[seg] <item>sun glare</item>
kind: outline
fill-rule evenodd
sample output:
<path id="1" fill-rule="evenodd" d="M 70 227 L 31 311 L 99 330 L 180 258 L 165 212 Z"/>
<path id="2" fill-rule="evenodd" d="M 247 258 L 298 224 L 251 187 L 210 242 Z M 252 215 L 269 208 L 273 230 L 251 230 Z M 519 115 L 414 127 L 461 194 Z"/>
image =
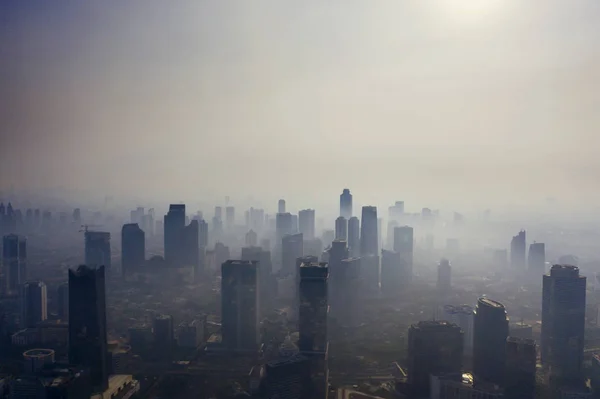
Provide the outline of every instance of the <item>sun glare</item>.
<path id="1" fill-rule="evenodd" d="M 487 20 L 502 9 L 506 0 L 440 0 L 434 3 L 439 7 L 438 11 L 446 17 L 456 22 L 475 22 Z"/>

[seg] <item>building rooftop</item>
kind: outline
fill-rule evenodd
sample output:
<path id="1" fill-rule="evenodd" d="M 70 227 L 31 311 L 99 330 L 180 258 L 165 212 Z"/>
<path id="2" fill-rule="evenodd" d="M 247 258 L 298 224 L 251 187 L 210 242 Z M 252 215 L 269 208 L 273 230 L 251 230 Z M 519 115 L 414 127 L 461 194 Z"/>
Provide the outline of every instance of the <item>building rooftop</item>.
<path id="1" fill-rule="evenodd" d="M 478 303 L 482 304 L 482 305 L 499 309 L 503 309 L 506 307 L 501 303 L 485 297 L 481 297 L 483 298 L 479 298 Z"/>

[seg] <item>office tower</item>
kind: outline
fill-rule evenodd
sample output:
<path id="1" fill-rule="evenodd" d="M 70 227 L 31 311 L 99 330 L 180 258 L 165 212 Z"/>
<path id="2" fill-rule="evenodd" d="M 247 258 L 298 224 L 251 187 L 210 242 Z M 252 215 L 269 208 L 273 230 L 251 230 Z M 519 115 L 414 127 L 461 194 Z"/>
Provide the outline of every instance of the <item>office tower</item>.
<path id="1" fill-rule="evenodd" d="M 388 223 L 387 228 L 386 245 L 386 249 L 388 249 L 393 250 L 394 246 L 394 231 L 397 226 L 398 226 L 398 222 L 394 220 L 390 220 Z"/>
<path id="2" fill-rule="evenodd" d="M 276 245 L 278 248 L 281 244 L 281 241 L 285 235 L 292 234 L 293 230 L 292 221 L 292 215 L 289 213 L 278 213 L 276 216 Z"/>
<path id="3" fill-rule="evenodd" d="M 288 358 L 270 362 L 265 365 L 265 374 L 262 383 L 262 390 L 266 399 L 276 399 L 280 398 L 293 399 L 314 399 L 311 395 L 311 383 L 310 363 L 308 358 L 300 354 L 296 354 Z"/>
<path id="4" fill-rule="evenodd" d="M 278 202 L 278 213 L 286 213 L 286 203 L 284 199 L 280 199 Z"/>
<path id="5" fill-rule="evenodd" d="M 346 291 L 346 287 L 344 279 L 346 275 L 345 264 L 341 262 L 349 257 L 349 253 L 346 241 L 342 240 L 334 240 L 328 252 L 329 256 L 328 262 L 329 266 L 328 288 L 329 298 L 329 304 L 332 318 L 339 319 L 343 316 L 343 309 L 347 304 L 346 300 L 349 296 L 349 292 Z"/>
<path id="6" fill-rule="evenodd" d="M 360 276 L 362 287 L 361 292 L 364 294 L 374 294 L 379 292 L 380 286 L 380 260 L 378 255 L 373 255 L 369 254 L 361 257 L 361 265 Z"/>
<path id="7" fill-rule="evenodd" d="M 505 364 L 505 351 L 506 341 L 509 331 L 509 322 L 504 305 L 498 302 L 484 297 L 478 300 L 474 314 L 473 360 L 473 369 L 475 376 L 494 384 L 502 385 L 503 381 Z"/>
<path id="8" fill-rule="evenodd" d="M 215 210 L 214 214 L 214 218 L 221 220 L 222 220 L 222 207 L 220 206 L 215 206 L 214 210 Z"/>
<path id="9" fill-rule="evenodd" d="M 409 226 L 402 226 L 394 228 L 394 251 L 400 254 L 401 262 L 402 280 L 404 284 L 408 284 L 411 282 L 413 274 L 413 253 L 414 243 L 413 228 Z"/>
<path id="10" fill-rule="evenodd" d="M 229 247 L 219 242 L 215 244 L 214 248 L 215 258 L 215 263 L 216 267 L 218 267 L 228 260 L 230 257 L 230 251 Z"/>
<path id="11" fill-rule="evenodd" d="M 185 226 L 183 230 L 182 247 L 182 258 L 184 267 L 191 267 L 194 271 L 198 271 L 200 257 L 199 240 L 199 224 L 197 220 L 192 220 L 189 225 Z"/>
<path id="12" fill-rule="evenodd" d="M 461 372 L 463 351 L 463 332 L 457 325 L 444 321 L 422 321 L 416 324 L 411 325 L 408 332 L 408 367 L 409 371 L 408 380 L 411 387 L 411 392 L 417 397 L 426 397 L 429 393 L 431 374 L 456 373 Z"/>
<path id="13" fill-rule="evenodd" d="M 300 284 L 301 278 L 300 269 L 303 264 L 318 264 L 319 260 L 317 256 L 303 256 L 296 259 L 295 272 L 292 288 L 293 291 L 290 296 L 293 298 L 292 305 L 292 318 L 294 322 L 299 322 L 299 312 L 301 300 L 300 289 Z"/>
<path id="14" fill-rule="evenodd" d="M 391 221 L 400 222 L 404 214 L 404 201 L 396 201 L 394 205 L 389 207 L 389 217 Z"/>
<path id="15" fill-rule="evenodd" d="M 209 239 L 208 224 L 205 220 L 202 219 L 198 221 L 199 246 L 202 248 L 207 248 L 208 246 Z"/>
<path id="16" fill-rule="evenodd" d="M 468 305 L 453 306 L 451 305 L 444 305 L 442 312 L 438 317 L 440 320 L 444 320 L 457 325 L 461 328 L 464 334 L 464 352 L 467 356 L 471 356 L 473 351 L 473 341 L 474 319 L 474 312 L 472 307 Z"/>
<path id="17" fill-rule="evenodd" d="M 251 229 L 251 230 L 248 231 L 245 236 L 245 245 L 249 247 L 252 247 L 257 246 L 258 237 L 255 231 Z"/>
<path id="18" fill-rule="evenodd" d="M 526 266 L 526 234 L 525 230 L 521 230 L 517 235 L 512 238 L 511 243 L 511 251 L 510 253 L 511 265 L 514 269 L 519 270 L 524 270 Z"/>
<path id="19" fill-rule="evenodd" d="M 529 246 L 528 263 L 528 269 L 531 275 L 535 280 L 533 281 L 539 281 L 539 277 L 544 275 L 545 269 L 545 243 L 534 243 Z"/>
<path id="20" fill-rule="evenodd" d="M 293 214 L 291 215 L 292 225 L 292 233 L 294 234 L 299 232 L 299 226 L 298 215 Z"/>
<path id="21" fill-rule="evenodd" d="M 438 292 L 445 294 L 449 293 L 451 290 L 451 273 L 452 269 L 449 260 L 445 259 L 441 259 L 439 263 L 438 268 L 437 288 Z"/>
<path id="22" fill-rule="evenodd" d="M 164 217 L 163 221 L 164 235 L 164 257 L 166 262 L 172 267 L 178 267 L 182 262 L 182 252 L 183 230 L 185 226 L 186 214 L 186 209 L 184 204 L 171 204 L 168 212 Z"/>
<path id="23" fill-rule="evenodd" d="M 576 380 L 581 377 L 583 362 L 585 319 L 586 293 L 586 277 L 580 276 L 578 267 L 566 265 L 553 265 L 549 274 L 543 276 L 542 317 L 541 346 L 542 362 L 548 367 L 550 374 L 558 380 L 567 383 Z"/>
<path id="24" fill-rule="evenodd" d="M 282 274 L 287 275 L 295 275 L 295 268 L 297 259 L 303 256 L 303 235 L 300 233 L 296 234 L 284 236 L 282 240 L 282 264 L 281 270 Z"/>
<path id="25" fill-rule="evenodd" d="M 264 221 L 265 217 L 264 210 L 260 209 L 250 208 L 248 212 L 248 228 L 258 232 L 262 232 L 264 228 Z"/>
<path id="26" fill-rule="evenodd" d="M 347 221 L 344 217 L 340 216 L 335 221 L 335 239 L 338 240 L 347 240 L 348 238 L 348 225 Z"/>
<path id="27" fill-rule="evenodd" d="M 312 262 L 306 263 L 302 262 L 299 266 L 300 276 L 299 289 L 300 297 L 299 320 L 299 337 L 298 346 L 301 353 L 325 353 L 327 349 L 327 321 L 328 305 L 327 301 L 328 297 L 327 292 L 328 267 L 327 263 L 320 263 Z"/>
<path id="28" fill-rule="evenodd" d="M 27 262 L 26 239 L 14 234 L 10 234 L 3 237 L 3 265 L 5 282 L 3 282 L 5 292 L 12 293 L 18 293 L 21 285 L 25 283 L 27 276 Z"/>
<path id="29" fill-rule="evenodd" d="M 226 227 L 228 231 L 232 231 L 235 225 L 235 208 L 232 206 L 227 206 L 226 209 L 226 213 L 225 217 L 226 223 Z"/>
<path id="30" fill-rule="evenodd" d="M 140 270 L 144 266 L 145 260 L 145 232 L 141 229 L 137 223 L 132 223 L 123 225 L 121 235 L 121 254 L 122 258 L 121 265 L 123 277 L 124 276 L 129 273 Z"/>
<path id="31" fill-rule="evenodd" d="M 166 361 L 171 360 L 174 343 L 174 336 L 173 319 L 171 315 L 159 315 L 153 319 L 153 337 L 155 354 L 159 360 Z"/>
<path id="32" fill-rule="evenodd" d="M 340 216 L 345 217 L 343 218 L 348 219 L 352 218 L 352 194 L 351 194 L 349 189 L 343 189 L 343 191 L 341 195 L 340 196 Z"/>
<path id="33" fill-rule="evenodd" d="M 272 270 L 271 253 L 262 249 L 264 248 L 254 246 L 243 247 L 241 253 L 241 261 L 253 261 L 258 263 L 259 296 L 260 310 L 264 312 L 270 307 L 272 298 L 275 293 L 273 289 L 273 279 Z"/>
<path id="34" fill-rule="evenodd" d="M 69 362 L 74 365 L 79 365 L 89 368 L 93 387 L 101 391 L 107 390 L 108 384 L 107 341 L 106 318 L 105 285 L 105 267 L 93 268 L 83 265 L 76 270 L 69 270 Z"/>
<path id="35" fill-rule="evenodd" d="M 382 250 L 381 265 L 381 289 L 384 296 L 389 298 L 395 296 L 401 292 L 402 283 L 401 262 L 400 254 L 394 251 Z"/>
<path id="36" fill-rule="evenodd" d="M 360 237 L 360 246 L 361 256 L 372 255 L 376 255 L 379 253 L 378 246 L 378 231 L 377 208 L 373 206 L 364 206 L 362 209 L 362 213 Z"/>
<path id="37" fill-rule="evenodd" d="M 302 233 L 305 240 L 311 240 L 315 238 L 315 210 L 311 209 L 300 210 L 298 217 L 299 232 Z"/>
<path id="38" fill-rule="evenodd" d="M 360 223 L 358 217 L 351 217 L 348 221 L 348 238 L 347 240 L 351 255 L 354 257 L 358 257 L 360 254 Z"/>
<path id="39" fill-rule="evenodd" d="M 28 282 L 23 285 L 21 300 L 22 313 L 21 325 L 25 328 L 31 328 L 36 327 L 38 323 L 47 319 L 47 290 L 46 285 L 42 282 Z"/>
<path id="40" fill-rule="evenodd" d="M 331 319 L 335 321 L 338 326 L 356 326 L 360 310 L 360 305 L 361 301 L 358 295 L 360 291 L 361 258 L 345 258 L 338 262 L 339 256 L 330 258 L 328 284 L 330 288 L 331 308 Z M 329 255 L 335 255 L 333 251 Z"/>
<path id="41" fill-rule="evenodd" d="M 260 309 L 259 304 L 259 277 L 258 262 L 251 261 L 229 260 L 221 265 L 222 280 L 221 295 L 222 304 L 221 308 L 222 342 L 224 348 L 236 351 L 255 351 L 260 343 L 259 322 Z"/>
<path id="42" fill-rule="evenodd" d="M 86 231 L 85 234 L 85 261 L 87 266 L 94 267 L 105 266 L 106 273 L 110 273 L 111 267 L 111 256 L 110 233 L 106 232 Z"/>
<path id="43" fill-rule="evenodd" d="M 61 321 L 68 321 L 69 317 L 69 289 L 68 282 L 64 282 L 58 286 L 58 316 Z"/>
<path id="44" fill-rule="evenodd" d="M 534 398 L 536 385 L 536 348 L 535 341 L 529 339 L 527 340 L 514 337 L 508 337 L 506 344 L 506 361 L 505 384 L 504 394 L 506 399 L 529 399 Z"/>

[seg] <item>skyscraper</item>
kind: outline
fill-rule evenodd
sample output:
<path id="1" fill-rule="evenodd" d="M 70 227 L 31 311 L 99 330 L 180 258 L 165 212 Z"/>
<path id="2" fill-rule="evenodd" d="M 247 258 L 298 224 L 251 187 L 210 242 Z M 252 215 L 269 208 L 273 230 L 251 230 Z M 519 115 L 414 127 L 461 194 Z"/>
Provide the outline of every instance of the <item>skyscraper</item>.
<path id="1" fill-rule="evenodd" d="M 351 217 L 348 221 L 348 236 L 347 240 L 349 249 L 352 256 L 356 257 L 360 256 L 360 223 L 358 217 Z"/>
<path id="2" fill-rule="evenodd" d="M 258 262 L 250 261 L 229 260 L 222 264 L 221 310 L 222 338 L 222 344 L 227 349 L 237 351 L 256 351 L 260 342 L 259 317 L 259 277 Z"/>
<path id="3" fill-rule="evenodd" d="M 168 212 L 164 217 L 163 221 L 164 235 L 164 257 L 166 262 L 172 267 L 179 267 L 183 260 L 182 242 L 183 240 L 183 230 L 185 226 L 186 214 L 186 208 L 184 204 L 171 204 Z"/>
<path id="4" fill-rule="evenodd" d="M 285 235 L 282 240 L 282 263 L 281 272 L 285 275 L 295 275 L 295 268 L 297 259 L 303 256 L 303 236 L 301 233 L 295 234 Z"/>
<path id="5" fill-rule="evenodd" d="M 469 356 L 471 356 L 473 351 L 473 341 L 474 319 L 474 312 L 472 307 L 468 305 L 453 306 L 451 305 L 445 305 L 439 318 L 439 319 L 448 321 L 457 325 L 463 330 L 464 336 L 464 353 Z"/>
<path id="6" fill-rule="evenodd" d="M 278 202 L 278 213 L 286 213 L 286 203 L 284 199 L 280 199 Z"/>
<path id="7" fill-rule="evenodd" d="M 452 268 L 448 259 L 441 259 L 438 265 L 438 273 L 437 286 L 438 292 L 445 294 L 449 293 L 451 289 L 451 274 Z"/>
<path id="8" fill-rule="evenodd" d="M 360 237 L 360 246 L 361 256 L 372 255 L 378 255 L 379 252 L 378 247 L 378 231 L 377 208 L 373 206 L 364 206 L 362 209 L 361 230 Z"/>
<path id="9" fill-rule="evenodd" d="M 360 291 L 361 258 L 347 258 L 338 263 L 339 256 L 332 257 L 334 252 L 330 251 L 330 256 L 328 286 L 328 291 L 331 291 L 329 298 L 331 298 L 330 306 L 331 319 L 335 321 L 338 326 L 349 326 L 354 327 L 357 323 L 357 317 L 360 313 L 359 307 L 361 302 L 357 295 Z M 332 246 L 332 250 L 336 248 Z"/>
<path id="10" fill-rule="evenodd" d="M 504 305 L 498 302 L 484 297 L 478 300 L 474 314 L 473 368 L 475 376 L 483 379 L 488 382 L 502 385 L 504 377 L 506 340 L 509 333 L 509 322 Z"/>
<path id="11" fill-rule="evenodd" d="M 552 376 L 566 383 L 577 380 L 581 375 L 583 364 L 586 296 L 586 277 L 580 276 L 578 267 L 566 265 L 553 265 L 549 274 L 543 276 L 542 320 L 541 343 L 542 362 L 548 367 Z"/>
<path id="12" fill-rule="evenodd" d="M 413 274 L 413 258 L 414 236 L 413 228 L 409 226 L 403 226 L 394 228 L 394 251 L 400 254 L 402 276 L 402 282 L 406 284 L 410 284 Z"/>
<path id="13" fill-rule="evenodd" d="M 352 213 L 352 194 L 351 194 L 349 189 L 343 189 L 343 191 L 341 195 L 340 196 L 340 216 L 344 217 L 345 219 L 349 219 L 353 216 Z"/>
<path id="14" fill-rule="evenodd" d="M 315 238 L 315 211 L 312 209 L 306 209 L 300 211 L 298 216 L 299 232 L 302 233 L 305 240 L 311 240 Z"/>
<path id="15" fill-rule="evenodd" d="M 344 217 L 340 216 L 335 221 L 335 239 L 338 240 L 347 240 L 348 238 L 348 223 L 346 219 Z"/>
<path id="16" fill-rule="evenodd" d="M 258 237 L 255 231 L 251 229 L 246 233 L 245 238 L 245 245 L 248 247 L 252 247 L 257 246 L 258 241 Z"/>
<path id="17" fill-rule="evenodd" d="M 123 225 L 121 233 L 121 254 L 122 258 L 121 265 L 122 273 L 124 276 L 129 273 L 141 269 L 145 262 L 145 232 L 141 229 L 137 223 L 132 223 Z"/>
<path id="18" fill-rule="evenodd" d="M 36 327 L 38 323 L 47 319 L 47 292 L 46 285 L 42 282 L 28 282 L 24 284 L 22 292 L 21 303 L 22 310 L 21 323 L 24 328 Z"/>
<path id="19" fill-rule="evenodd" d="M 531 339 L 522 339 L 514 337 L 508 337 L 506 344 L 506 363 L 505 384 L 504 397 L 507 399 L 527 399 L 535 397 L 536 383 L 536 348 L 535 341 Z"/>
<path id="20" fill-rule="evenodd" d="M 172 315 L 157 315 L 153 321 L 153 333 L 155 353 L 160 360 L 164 361 L 168 361 L 172 359 L 172 353 L 175 341 L 174 336 L 174 325 Z"/>
<path id="21" fill-rule="evenodd" d="M 18 293 L 21 285 L 25 283 L 27 276 L 27 259 L 26 242 L 25 238 L 19 236 L 14 234 L 10 234 L 3 237 L 3 262 L 4 276 L 5 280 L 3 290 L 8 293 Z"/>
<path id="22" fill-rule="evenodd" d="M 394 205 L 389 207 L 389 217 L 391 221 L 400 222 L 404 214 L 404 201 L 396 201 Z"/>
<path id="23" fill-rule="evenodd" d="M 64 321 L 68 321 L 69 315 L 69 287 L 68 282 L 64 282 L 58 286 L 58 315 L 60 320 Z"/>
<path id="24" fill-rule="evenodd" d="M 430 375 L 444 373 L 456 373 L 461 372 L 463 351 L 463 332 L 457 325 L 444 321 L 422 321 L 416 324 L 411 325 L 408 332 L 408 366 L 409 372 L 408 381 L 411 386 L 411 390 L 416 397 L 425 397 L 429 394 L 430 380 Z"/>
<path id="25" fill-rule="evenodd" d="M 392 297 L 397 295 L 401 291 L 402 283 L 401 261 L 400 254 L 394 251 L 382 250 L 381 265 L 381 288 L 382 292 L 385 297 Z"/>
<path id="26" fill-rule="evenodd" d="M 241 258 L 242 261 L 253 261 L 258 263 L 258 269 L 259 275 L 258 279 L 259 285 L 259 296 L 260 310 L 264 312 L 270 307 L 273 296 L 275 293 L 272 272 L 272 264 L 270 251 L 265 251 L 262 247 L 252 246 L 242 247 Z"/>
<path id="27" fill-rule="evenodd" d="M 327 349 L 327 312 L 328 314 L 327 291 L 328 267 L 327 263 L 301 263 L 299 268 L 300 272 L 300 284 L 299 339 L 298 344 L 299 348 L 302 353 L 310 352 L 325 353 Z"/>
<path id="28" fill-rule="evenodd" d="M 545 269 L 545 243 L 534 243 L 529 246 L 528 263 L 528 269 L 532 278 L 536 279 L 533 281 L 539 281 L 540 277 L 544 275 Z"/>
<path id="29" fill-rule="evenodd" d="M 517 235 L 512 238 L 511 243 L 511 251 L 510 253 L 511 265 L 514 269 L 519 270 L 525 270 L 526 264 L 526 234 L 525 230 L 521 230 Z"/>
<path id="30" fill-rule="evenodd" d="M 104 266 L 107 273 L 110 273 L 111 267 L 111 257 L 110 232 L 85 231 L 85 262 L 87 266 L 94 267 Z"/>
<path id="31" fill-rule="evenodd" d="M 198 220 L 192 220 L 189 225 L 188 225 L 183 228 L 182 247 L 182 265 L 185 267 L 191 267 L 194 271 L 198 271 L 200 257 L 199 242 L 199 224 Z"/>
<path id="32" fill-rule="evenodd" d="M 227 231 L 231 232 L 233 229 L 235 225 L 235 208 L 232 206 L 227 206 L 226 209 L 226 225 Z"/>
<path id="33" fill-rule="evenodd" d="M 98 390 L 104 391 L 108 388 L 107 340 L 106 319 L 105 284 L 105 267 L 91 268 L 84 266 L 79 266 L 78 270 L 69 270 L 69 360 L 71 364 L 84 366 L 90 369 L 92 385 Z"/>
<path id="34" fill-rule="evenodd" d="M 293 230 L 292 221 L 292 215 L 289 213 L 278 213 L 276 216 L 276 241 L 275 246 L 280 247 L 282 243 L 281 241 L 285 235 L 292 234 Z"/>

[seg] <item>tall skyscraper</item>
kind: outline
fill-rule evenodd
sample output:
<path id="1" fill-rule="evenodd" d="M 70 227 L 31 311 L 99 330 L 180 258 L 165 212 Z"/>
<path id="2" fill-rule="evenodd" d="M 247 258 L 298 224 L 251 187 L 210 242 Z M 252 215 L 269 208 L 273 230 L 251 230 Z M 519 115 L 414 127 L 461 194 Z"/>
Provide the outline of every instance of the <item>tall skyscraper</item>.
<path id="1" fill-rule="evenodd" d="M 27 259 L 26 242 L 25 238 L 19 236 L 14 234 L 10 234 L 3 237 L 3 263 L 4 275 L 3 290 L 7 293 L 18 293 L 21 285 L 25 283 L 27 276 Z"/>
<path id="2" fill-rule="evenodd" d="M 58 285 L 58 316 L 61 321 L 68 321 L 69 317 L 69 287 L 68 282 Z"/>
<path id="3" fill-rule="evenodd" d="M 441 314 L 437 317 L 441 320 L 446 320 L 459 326 L 464 331 L 464 353 L 469 356 L 471 356 L 473 352 L 474 315 L 474 311 L 472 307 L 468 305 L 453 306 L 451 305 L 445 305 L 442 310 Z"/>
<path id="4" fill-rule="evenodd" d="M 526 234 L 525 230 L 521 230 L 517 235 L 512 238 L 511 243 L 511 251 L 510 253 L 511 265 L 514 269 L 519 270 L 525 270 L 526 264 Z"/>
<path id="5" fill-rule="evenodd" d="M 122 274 L 125 275 L 134 271 L 138 271 L 144 266 L 145 260 L 145 232 L 141 229 L 137 223 L 132 223 L 123 225 L 121 233 L 121 253 L 122 259 L 121 264 Z"/>
<path id="6" fill-rule="evenodd" d="M 185 226 L 186 214 L 186 208 L 184 204 L 171 204 L 168 212 L 164 217 L 163 221 L 164 235 L 164 257 L 166 262 L 172 267 L 178 267 L 182 262 L 183 253 L 182 252 L 183 230 Z"/>
<path id="7" fill-rule="evenodd" d="M 379 252 L 378 247 L 378 231 L 377 208 L 373 206 L 364 206 L 362 209 L 361 230 L 360 243 L 361 256 L 372 255 L 378 255 Z"/>
<path id="8" fill-rule="evenodd" d="M 528 261 L 528 269 L 532 278 L 536 279 L 533 281 L 539 281 L 540 277 L 544 275 L 545 269 L 545 243 L 534 243 L 529 246 Z"/>
<path id="9" fill-rule="evenodd" d="M 351 217 L 348 221 L 348 236 L 347 240 L 349 249 L 352 256 L 356 257 L 360 256 L 360 223 L 358 217 Z"/>
<path id="10" fill-rule="evenodd" d="M 85 231 L 85 264 L 91 267 L 95 267 L 104 266 L 107 273 L 110 273 L 111 267 L 111 257 L 110 232 Z"/>
<path id="11" fill-rule="evenodd" d="M 21 303 L 22 310 L 21 323 L 24 328 L 36 327 L 38 323 L 47 319 L 47 290 L 46 286 L 43 282 L 40 281 L 36 282 L 28 282 L 24 284 L 22 292 Z"/>
<path id="12" fill-rule="evenodd" d="M 69 270 L 69 362 L 74 365 L 81 365 L 90 369 L 92 385 L 98 390 L 105 391 L 108 385 L 107 341 L 106 318 L 105 285 L 105 267 L 91 268 L 84 266 L 79 266 L 78 270 Z"/>
<path id="13" fill-rule="evenodd" d="M 233 229 L 235 225 L 235 208 L 232 206 L 227 206 L 226 209 L 226 228 L 230 233 Z"/>
<path id="14" fill-rule="evenodd" d="M 280 199 L 278 202 L 278 213 L 286 213 L 286 203 L 284 199 Z"/>
<path id="15" fill-rule="evenodd" d="M 182 258 L 184 267 L 191 267 L 194 271 L 198 271 L 200 258 L 199 239 L 199 224 L 198 220 L 192 220 L 189 225 L 188 225 L 183 228 L 182 246 Z"/>
<path id="16" fill-rule="evenodd" d="M 208 248 L 209 236 L 208 228 L 208 224 L 205 220 L 201 219 L 198 223 L 199 237 L 199 244 L 200 248 L 204 248 L 204 249 Z"/>
<path id="17" fill-rule="evenodd" d="M 170 361 L 172 358 L 172 353 L 175 341 L 174 334 L 174 325 L 172 315 L 159 315 L 153 319 L 153 333 L 155 353 L 160 360 L 165 361 Z"/>
<path id="18" fill-rule="evenodd" d="M 549 274 L 543 276 L 542 320 L 541 343 L 542 362 L 548 367 L 551 375 L 564 383 L 574 382 L 582 375 L 584 344 L 586 293 L 586 277 L 580 276 L 578 267 L 566 265 L 553 265 Z"/>
<path id="19" fill-rule="evenodd" d="M 522 339 L 514 337 L 508 337 L 506 345 L 506 363 L 505 384 L 504 397 L 507 399 L 527 399 L 535 397 L 536 383 L 536 348 L 535 341 L 531 339 Z"/>
<path id="20" fill-rule="evenodd" d="M 260 342 L 259 317 L 260 312 L 259 305 L 259 277 L 258 262 L 250 261 L 229 260 L 222 264 L 222 281 L 221 296 L 222 304 L 221 308 L 222 342 L 225 348 L 236 351 L 256 351 Z"/>
<path id="21" fill-rule="evenodd" d="M 463 332 L 457 325 L 444 321 L 422 321 L 411 326 L 408 332 L 408 366 L 409 370 L 408 381 L 411 386 L 411 390 L 415 397 L 428 397 L 430 385 L 430 378 L 431 374 L 450 373 L 461 373 L 463 350 Z"/>
<path id="22" fill-rule="evenodd" d="M 335 221 L 335 239 L 338 240 L 347 240 L 348 238 L 348 223 L 346 219 L 344 217 L 340 216 Z"/>
<path id="23" fill-rule="evenodd" d="M 297 399 L 313 399 L 311 386 L 312 384 L 310 372 L 310 363 L 308 358 L 299 354 L 295 355 L 267 363 L 265 366 L 265 375 L 262 381 L 264 394 L 264 398 L 272 399 L 276 398 Z"/>
<path id="24" fill-rule="evenodd" d="M 300 233 L 297 234 L 285 235 L 282 240 L 282 263 L 281 272 L 285 275 L 295 275 L 295 268 L 297 259 L 303 256 L 303 235 Z"/>
<path id="25" fill-rule="evenodd" d="M 276 216 L 276 241 L 275 246 L 280 247 L 282 243 L 281 241 L 285 235 L 292 234 L 293 232 L 292 219 L 292 215 L 289 213 L 278 213 Z"/>
<path id="26" fill-rule="evenodd" d="M 306 209 L 300 211 L 298 216 L 299 232 L 302 233 L 305 240 L 311 240 L 315 238 L 315 213 L 314 209 Z"/>
<path id="27" fill-rule="evenodd" d="M 352 213 L 352 194 L 351 194 L 349 189 L 343 189 L 343 191 L 341 195 L 340 196 L 340 216 L 344 217 L 345 219 L 349 219 L 353 216 Z"/>
<path id="28" fill-rule="evenodd" d="M 394 251 L 400 254 L 401 264 L 401 268 L 403 276 L 402 281 L 406 284 L 410 284 L 413 274 L 413 259 L 414 235 L 413 228 L 409 226 L 403 226 L 394 228 Z"/>
<path id="29" fill-rule="evenodd" d="M 273 297 L 275 293 L 273 280 L 271 255 L 270 251 L 265 251 L 262 247 L 252 246 L 242 247 L 241 258 L 242 261 L 253 261 L 258 263 L 259 279 L 259 297 L 260 309 L 262 312 L 266 311 L 270 308 Z"/>
<path id="30" fill-rule="evenodd" d="M 369 295 L 375 295 L 379 293 L 380 287 L 380 259 L 378 255 L 373 255 L 369 254 L 361 257 L 361 266 L 360 275 L 362 288 L 361 289 L 361 293 Z"/>
<path id="31" fill-rule="evenodd" d="M 381 288 L 382 292 L 385 297 L 393 297 L 400 293 L 403 285 L 402 280 L 401 261 L 400 254 L 394 251 L 382 250 L 381 265 Z"/>
<path id="32" fill-rule="evenodd" d="M 451 290 L 451 276 L 452 268 L 448 259 L 441 259 L 438 265 L 438 271 L 437 288 L 439 293 L 448 294 Z"/>
<path id="33" fill-rule="evenodd" d="M 328 300 L 327 290 L 328 268 L 327 263 L 301 263 L 299 268 L 300 272 L 300 308 L 299 339 L 298 344 L 299 348 L 302 353 L 310 352 L 325 353 L 327 349 L 327 328 Z"/>
<path id="34" fill-rule="evenodd" d="M 486 298 L 480 298 L 477 303 L 474 315 L 473 367 L 475 376 L 494 384 L 502 385 L 504 377 L 506 340 L 509 333 L 509 322 L 504 305 L 496 301 Z"/>
<path id="35" fill-rule="evenodd" d="M 331 319 L 335 321 L 336 325 L 345 327 L 346 326 L 354 327 L 357 323 L 357 317 L 360 313 L 360 309 L 361 300 L 357 294 L 360 290 L 361 258 L 348 258 L 338 261 L 339 256 L 332 257 L 334 252 L 330 251 L 329 275 L 328 282 L 330 290 Z M 332 246 L 332 251 L 336 248 Z"/>

